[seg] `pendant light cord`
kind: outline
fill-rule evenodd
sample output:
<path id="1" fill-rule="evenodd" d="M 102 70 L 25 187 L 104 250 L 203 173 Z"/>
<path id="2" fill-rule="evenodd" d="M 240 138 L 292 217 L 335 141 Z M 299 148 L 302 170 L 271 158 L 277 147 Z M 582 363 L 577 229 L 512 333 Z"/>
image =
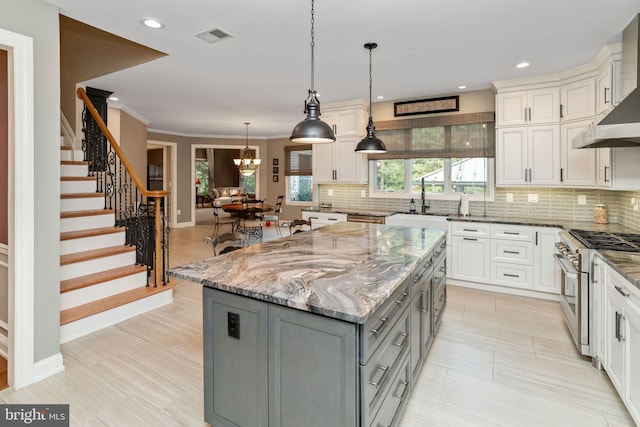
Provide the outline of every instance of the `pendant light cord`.
<path id="1" fill-rule="evenodd" d="M 369 50 L 369 96 L 370 100 L 369 107 L 369 117 L 372 117 L 372 47 L 370 47 Z"/>
<path id="2" fill-rule="evenodd" d="M 312 0 L 311 3 L 311 44 L 310 42 L 311 48 L 311 91 L 314 92 L 314 48 L 315 44 L 314 39 L 314 0 Z"/>

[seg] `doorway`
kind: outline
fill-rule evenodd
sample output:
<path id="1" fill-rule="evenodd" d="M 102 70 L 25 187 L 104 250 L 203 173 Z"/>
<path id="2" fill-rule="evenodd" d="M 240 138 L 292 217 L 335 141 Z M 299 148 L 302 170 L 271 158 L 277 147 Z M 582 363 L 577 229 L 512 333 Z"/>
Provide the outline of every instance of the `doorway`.
<path id="1" fill-rule="evenodd" d="M 177 223 L 177 198 L 176 191 L 172 190 L 177 188 L 176 180 L 177 176 L 177 143 L 160 141 L 148 141 L 147 146 L 147 181 L 146 185 L 149 190 L 164 190 L 170 192 L 169 199 L 169 223 L 172 228 L 175 228 Z"/>

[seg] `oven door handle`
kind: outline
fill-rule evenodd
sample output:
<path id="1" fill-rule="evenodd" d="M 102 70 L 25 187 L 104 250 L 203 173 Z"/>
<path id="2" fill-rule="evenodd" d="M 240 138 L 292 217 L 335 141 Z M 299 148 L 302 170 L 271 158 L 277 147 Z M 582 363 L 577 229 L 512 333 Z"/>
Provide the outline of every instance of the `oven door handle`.
<path id="1" fill-rule="evenodd" d="M 557 254 L 553 254 L 554 257 L 566 276 L 571 279 L 578 279 L 578 273 L 576 269 L 567 261 L 559 254 L 555 253 Z"/>

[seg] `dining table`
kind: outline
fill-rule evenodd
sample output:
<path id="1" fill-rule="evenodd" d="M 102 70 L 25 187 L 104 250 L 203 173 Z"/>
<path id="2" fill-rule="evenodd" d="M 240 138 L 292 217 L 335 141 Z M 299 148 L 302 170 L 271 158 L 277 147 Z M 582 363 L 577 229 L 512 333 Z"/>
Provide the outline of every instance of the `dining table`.
<path id="1" fill-rule="evenodd" d="M 234 228 L 239 232 L 258 239 L 262 240 L 263 233 L 261 217 L 263 213 L 272 211 L 274 206 L 260 201 L 246 200 L 248 201 L 225 204 L 221 206 L 222 210 L 236 217 L 236 224 Z M 256 222 L 251 225 L 247 225 L 248 220 L 255 220 Z"/>

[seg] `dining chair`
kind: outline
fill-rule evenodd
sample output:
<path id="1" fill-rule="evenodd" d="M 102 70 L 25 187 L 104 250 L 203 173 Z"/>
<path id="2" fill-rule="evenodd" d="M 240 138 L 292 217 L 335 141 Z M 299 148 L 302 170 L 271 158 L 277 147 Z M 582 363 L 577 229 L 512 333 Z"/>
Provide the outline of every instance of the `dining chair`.
<path id="1" fill-rule="evenodd" d="M 235 232 L 234 231 L 237 225 L 238 218 L 232 215 L 230 216 L 220 216 L 223 211 L 221 207 L 214 205 L 213 208 L 213 213 L 215 222 L 214 223 L 214 229 L 210 238 L 214 239 L 218 235 L 221 225 L 231 224 L 231 232 Z"/>
<path id="2" fill-rule="evenodd" d="M 278 195 L 274 209 L 274 214 L 264 215 L 262 216 L 263 221 L 270 221 L 275 223 L 276 231 L 279 236 L 282 237 L 280 226 L 280 215 L 282 211 L 282 206 L 284 195 Z"/>
<path id="3" fill-rule="evenodd" d="M 236 230 L 241 232 L 250 237 L 254 237 L 258 239 L 262 242 L 263 236 L 263 230 L 262 226 L 263 216 L 263 209 L 264 201 L 257 199 L 247 199 L 242 202 L 243 208 L 240 214 L 239 224 L 236 228 Z"/>
<path id="4" fill-rule="evenodd" d="M 244 248 L 248 246 L 247 237 L 244 233 L 234 232 L 232 233 L 225 233 L 219 236 L 212 239 L 205 238 L 205 243 L 211 242 L 214 256 L 218 256 L 229 252 Z"/>
<path id="5" fill-rule="evenodd" d="M 305 231 L 311 230 L 311 220 L 295 219 L 289 223 L 289 229 L 290 235 L 293 234 L 299 233 Z"/>

